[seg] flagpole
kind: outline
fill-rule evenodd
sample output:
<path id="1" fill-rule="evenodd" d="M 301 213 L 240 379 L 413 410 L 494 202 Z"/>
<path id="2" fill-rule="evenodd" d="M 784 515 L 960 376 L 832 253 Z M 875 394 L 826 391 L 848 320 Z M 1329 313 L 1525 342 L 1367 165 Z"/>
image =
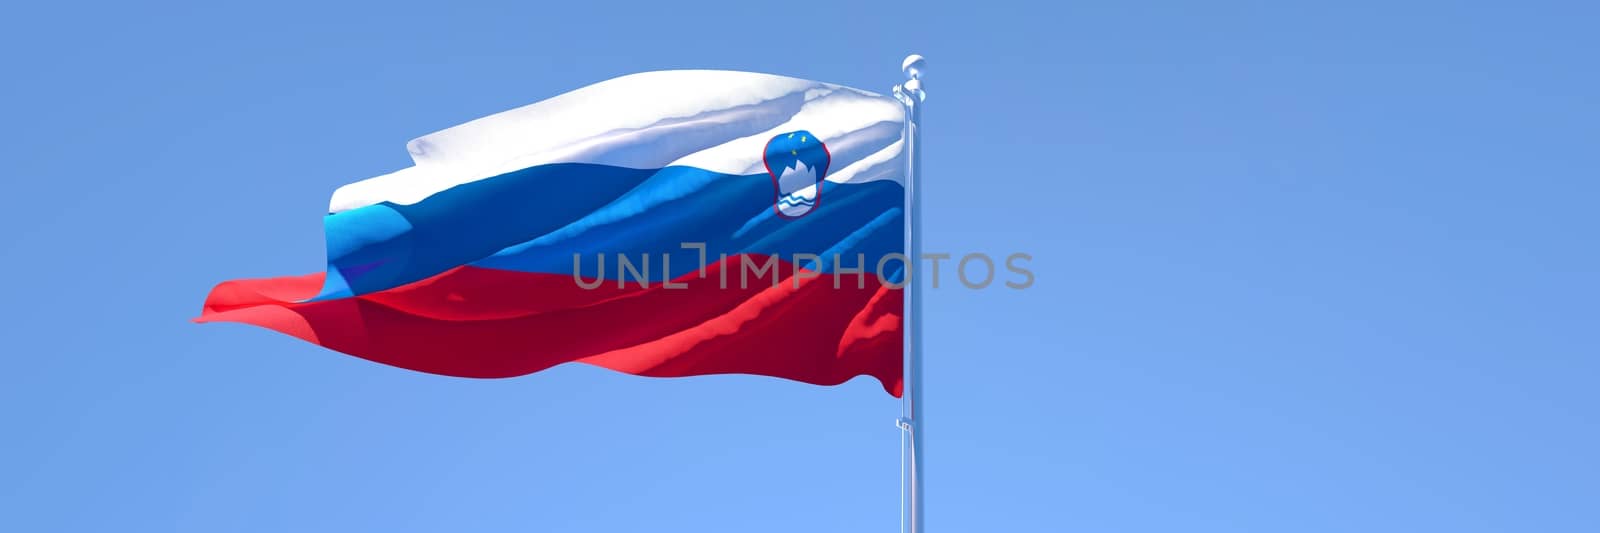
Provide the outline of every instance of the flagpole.
<path id="1" fill-rule="evenodd" d="M 901 66 L 907 81 L 894 86 L 894 95 L 904 105 L 906 113 L 906 130 L 903 136 L 907 153 L 905 247 L 908 256 L 906 272 L 905 330 L 904 385 L 902 397 L 902 414 L 897 424 L 902 430 L 902 529 L 905 533 L 924 533 L 924 481 L 925 411 L 923 401 L 923 338 L 922 334 L 923 284 L 913 273 L 922 255 L 921 215 L 920 136 L 921 107 L 926 96 L 920 80 L 927 64 L 922 56 L 914 54 L 905 58 Z M 904 456 L 909 448 L 909 461 Z"/>

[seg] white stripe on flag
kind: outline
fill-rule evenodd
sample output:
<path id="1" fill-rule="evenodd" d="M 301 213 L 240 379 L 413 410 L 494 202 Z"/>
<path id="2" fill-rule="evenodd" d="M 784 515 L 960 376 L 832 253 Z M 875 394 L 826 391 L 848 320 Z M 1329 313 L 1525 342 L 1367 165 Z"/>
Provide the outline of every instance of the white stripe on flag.
<path id="1" fill-rule="evenodd" d="M 530 105 L 485 117 L 408 142 L 416 166 L 341 187 L 333 195 L 329 212 L 339 212 L 382 202 L 413 204 L 450 187 L 541 164 L 573 162 L 647 169 L 681 165 L 734 175 L 763 174 L 762 154 L 766 142 L 779 133 L 806 129 L 827 143 L 832 159 L 828 182 L 856 182 L 899 178 L 903 108 L 889 97 L 836 85 L 765 74 L 727 71 L 685 70 L 640 73 L 604 81 Z"/>

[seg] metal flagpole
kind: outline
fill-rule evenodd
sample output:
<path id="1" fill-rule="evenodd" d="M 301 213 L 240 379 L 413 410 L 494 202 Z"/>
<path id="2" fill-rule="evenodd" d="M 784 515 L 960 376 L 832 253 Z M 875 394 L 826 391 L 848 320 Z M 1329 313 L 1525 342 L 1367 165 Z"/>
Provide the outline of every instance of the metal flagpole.
<path id="1" fill-rule="evenodd" d="M 921 55 L 913 54 L 905 58 L 901 67 L 908 80 L 894 87 L 894 95 L 904 105 L 906 113 L 906 129 L 903 136 L 907 157 L 905 188 L 906 220 L 905 224 L 906 274 L 905 328 L 904 337 L 905 354 L 903 372 L 902 414 L 897 424 L 902 430 L 902 530 L 907 533 L 924 533 L 923 476 L 924 470 L 925 418 L 922 370 L 922 309 L 923 305 L 922 282 L 913 274 L 922 254 L 920 192 L 920 130 L 921 110 L 925 95 L 920 80 L 927 64 Z"/>

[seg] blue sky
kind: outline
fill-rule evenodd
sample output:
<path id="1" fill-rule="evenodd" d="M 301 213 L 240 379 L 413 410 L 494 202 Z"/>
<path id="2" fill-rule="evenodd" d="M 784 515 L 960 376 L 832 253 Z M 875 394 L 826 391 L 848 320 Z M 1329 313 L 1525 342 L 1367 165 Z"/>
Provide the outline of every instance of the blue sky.
<path id="1" fill-rule="evenodd" d="M 1600 525 L 1600 357 L 1595 204 L 1600 82 L 1592 3 L 1207 2 L 943 3 L 502 4 L 272 2 L 245 6 L 12 5 L 0 20 L 2 228 L 7 305 L 0 309 L 6 368 L 0 375 L 0 531 L 890 531 L 898 526 L 897 403 L 864 377 L 833 389 L 738 375 L 661 381 L 573 365 L 510 381 L 457 380 L 378 366 L 248 326 L 189 324 L 211 284 L 222 279 L 313 272 L 322 267 L 321 214 L 335 186 L 408 165 L 403 143 L 415 136 L 628 72 L 688 67 L 758 70 L 887 91 L 907 52 L 929 57 L 925 195 L 928 251 L 1033 254 L 1031 290 L 941 288 L 928 296 L 928 518 L 935 531 L 1595 531 Z"/>

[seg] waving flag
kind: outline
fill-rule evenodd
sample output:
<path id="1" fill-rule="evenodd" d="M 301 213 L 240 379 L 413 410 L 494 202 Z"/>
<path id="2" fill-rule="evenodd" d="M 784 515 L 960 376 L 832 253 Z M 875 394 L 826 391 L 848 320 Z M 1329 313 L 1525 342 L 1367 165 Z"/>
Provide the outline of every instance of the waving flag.
<path id="1" fill-rule="evenodd" d="M 325 223 L 328 268 L 314 275 L 223 282 L 212 290 L 197 321 L 251 323 L 368 360 L 435 374 L 487 378 L 523 375 L 567 362 L 586 363 L 633 374 L 662 377 L 730 373 L 759 374 L 830 386 L 860 375 L 874 376 L 893 396 L 901 393 L 904 238 L 904 108 L 893 98 L 830 84 L 762 74 L 721 71 L 663 71 L 624 76 L 415 139 L 408 144 L 415 166 L 341 187 L 334 193 Z"/>

